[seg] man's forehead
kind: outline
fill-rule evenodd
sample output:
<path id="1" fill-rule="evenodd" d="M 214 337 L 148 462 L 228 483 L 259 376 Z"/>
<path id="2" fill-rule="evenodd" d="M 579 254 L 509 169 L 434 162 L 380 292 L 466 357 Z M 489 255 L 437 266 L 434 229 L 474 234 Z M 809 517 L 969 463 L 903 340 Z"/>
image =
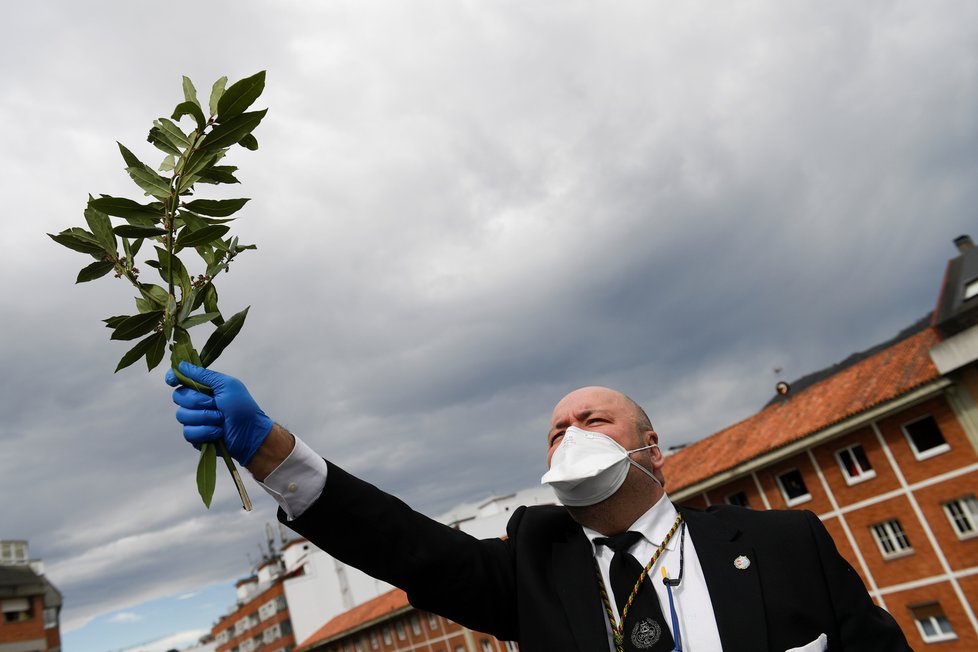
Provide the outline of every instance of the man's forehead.
<path id="1" fill-rule="evenodd" d="M 565 417 L 569 414 L 584 411 L 610 410 L 627 407 L 628 402 L 623 393 L 605 387 L 594 386 L 577 389 L 561 399 L 555 407 L 552 415 L 554 421 Z"/>

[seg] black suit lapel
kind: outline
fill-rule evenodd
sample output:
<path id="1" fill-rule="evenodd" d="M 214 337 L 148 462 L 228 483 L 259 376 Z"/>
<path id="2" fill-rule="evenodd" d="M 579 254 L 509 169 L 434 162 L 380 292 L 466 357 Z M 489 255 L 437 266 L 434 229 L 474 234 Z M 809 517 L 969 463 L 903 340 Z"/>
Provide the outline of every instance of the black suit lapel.
<path id="1" fill-rule="evenodd" d="M 555 584 L 564 607 L 571 630 L 580 651 L 591 652 L 608 649 L 609 642 L 605 621 L 606 617 L 599 592 L 593 562 L 592 547 L 578 525 L 574 531 L 569 532 L 566 540 L 553 543 L 552 570 Z"/>
<path id="2" fill-rule="evenodd" d="M 758 561 L 749 542 L 741 540 L 739 531 L 726 525 L 709 513 L 677 507 L 686 521 L 706 580 L 724 652 L 755 652 L 768 649 L 767 627 L 758 571 Z M 751 562 L 746 569 L 737 568 L 733 561 L 742 556 Z"/>

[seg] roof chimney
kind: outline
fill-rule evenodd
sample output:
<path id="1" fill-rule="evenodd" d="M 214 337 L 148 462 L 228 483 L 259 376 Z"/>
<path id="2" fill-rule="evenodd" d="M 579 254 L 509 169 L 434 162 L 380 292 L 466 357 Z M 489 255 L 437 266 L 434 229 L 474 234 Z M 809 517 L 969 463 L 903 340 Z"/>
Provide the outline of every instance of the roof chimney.
<path id="1" fill-rule="evenodd" d="M 953 241 L 961 254 L 973 248 L 974 244 L 970 236 L 965 234 L 957 237 Z"/>

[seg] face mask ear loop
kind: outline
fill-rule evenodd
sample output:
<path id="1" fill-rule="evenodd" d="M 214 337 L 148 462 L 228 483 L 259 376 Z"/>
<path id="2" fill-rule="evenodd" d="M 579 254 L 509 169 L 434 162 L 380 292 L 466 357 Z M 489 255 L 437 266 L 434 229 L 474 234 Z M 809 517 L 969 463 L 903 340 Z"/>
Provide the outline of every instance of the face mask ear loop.
<path id="1" fill-rule="evenodd" d="M 663 483 L 650 471 L 630 458 L 631 453 L 639 452 L 653 448 L 659 448 L 658 444 L 652 444 L 650 445 L 627 451 L 626 452 L 629 457 L 629 463 L 637 467 L 652 479 L 657 484 L 664 489 Z"/>

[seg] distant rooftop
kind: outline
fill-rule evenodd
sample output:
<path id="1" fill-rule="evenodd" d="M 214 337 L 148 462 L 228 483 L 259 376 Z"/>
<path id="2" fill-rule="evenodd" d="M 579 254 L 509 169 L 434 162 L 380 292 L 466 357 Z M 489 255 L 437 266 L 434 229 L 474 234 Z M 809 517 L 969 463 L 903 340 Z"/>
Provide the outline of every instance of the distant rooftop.
<path id="1" fill-rule="evenodd" d="M 670 493 L 690 487 L 754 459 L 909 392 L 941 376 L 929 356 L 930 349 L 940 342 L 940 335 L 923 320 L 904 330 L 895 338 L 864 352 L 855 354 L 838 364 L 805 377 L 793 383 L 788 394 L 773 399 L 759 412 L 667 457 L 664 469 Z"/>

